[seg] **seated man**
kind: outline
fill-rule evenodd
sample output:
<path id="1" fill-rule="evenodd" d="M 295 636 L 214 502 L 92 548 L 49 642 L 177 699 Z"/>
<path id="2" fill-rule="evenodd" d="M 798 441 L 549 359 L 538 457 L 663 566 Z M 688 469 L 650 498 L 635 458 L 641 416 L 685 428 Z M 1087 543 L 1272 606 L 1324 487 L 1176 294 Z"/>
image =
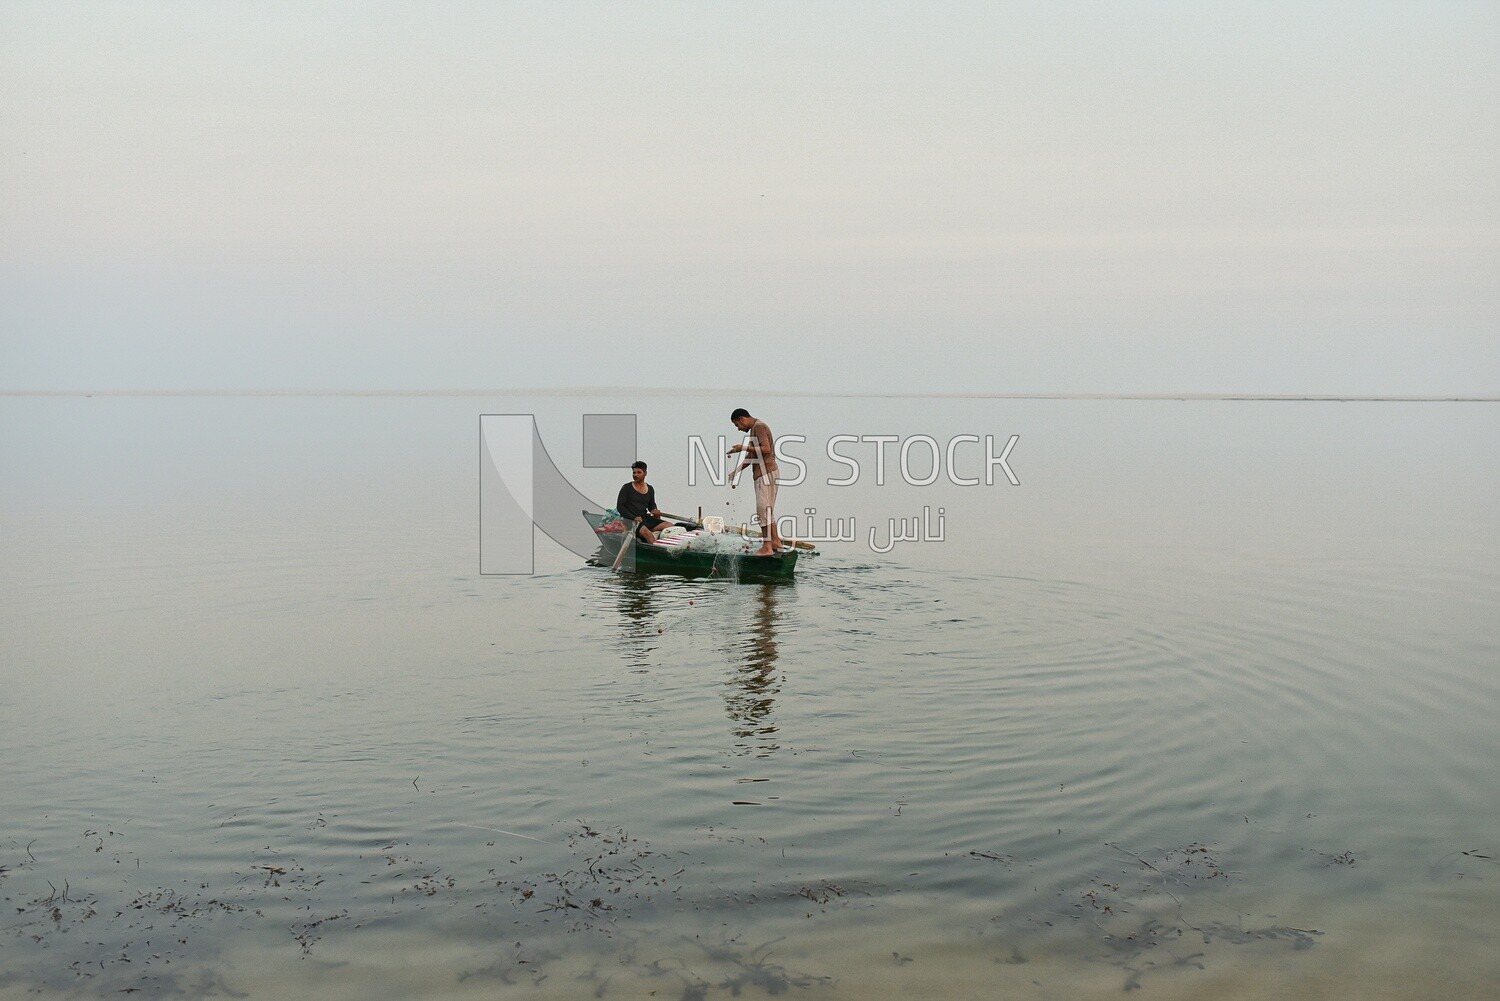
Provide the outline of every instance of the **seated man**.
<path id="1" fill-rule="evenodd" d="M 654 533 L 674 523 L 662 519 L 653 488 L 646 482 L 647 464 L 641 460 L 632 464 L 632 481 L 622 486 L 615 507 L 626 522 L 635 524 L 641 539 L 648 543 L 654 543 L 657 537 Z"/>

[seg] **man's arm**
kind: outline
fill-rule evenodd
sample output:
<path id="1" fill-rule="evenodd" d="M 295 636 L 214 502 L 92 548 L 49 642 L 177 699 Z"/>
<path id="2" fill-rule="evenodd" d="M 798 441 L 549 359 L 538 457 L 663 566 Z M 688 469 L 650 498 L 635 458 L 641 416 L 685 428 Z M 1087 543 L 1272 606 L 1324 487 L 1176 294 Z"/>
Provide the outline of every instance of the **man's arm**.
<path id="1" fill-rule="evenodd" d="M 630 517 L 627 513 L 627 506 L 629 499 L 628 491 L 632 489 L 630 484 L 625 484 L 621 489 L 617 497 L 616 510 L 624 517 Z"/>

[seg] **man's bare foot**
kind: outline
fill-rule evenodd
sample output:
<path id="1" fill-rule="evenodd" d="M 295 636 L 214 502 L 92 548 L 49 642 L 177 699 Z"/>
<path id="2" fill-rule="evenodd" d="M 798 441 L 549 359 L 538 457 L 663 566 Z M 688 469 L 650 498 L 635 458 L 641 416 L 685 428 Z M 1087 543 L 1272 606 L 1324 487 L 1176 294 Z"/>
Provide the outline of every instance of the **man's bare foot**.
<path id="1" fill-rule="evenodd" d="M 764 547 L 751 554 L 755 556 L 772 556 L 777 555 L 776 549 Z"/>

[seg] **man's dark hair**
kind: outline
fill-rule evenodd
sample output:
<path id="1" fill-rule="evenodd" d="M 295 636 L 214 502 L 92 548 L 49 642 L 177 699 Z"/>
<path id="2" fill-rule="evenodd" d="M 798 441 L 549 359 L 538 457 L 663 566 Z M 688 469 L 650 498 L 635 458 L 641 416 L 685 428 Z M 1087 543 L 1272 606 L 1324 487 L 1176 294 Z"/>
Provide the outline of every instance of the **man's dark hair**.
<path id="1" fill-rule="evenodd" d="M 733 411 L 731 415 L 731 420 L 736 421 L 743 417 L 751 417 L 750 413 L 745 408 L 738 408 Z"/>
<path id="2" fill-rule="evenodd" d="M 643 471 L 647 471 L 647 464 L 643 461 L 638 460 L 632 464 L 631 468 L 634 469 L 638 468 Z"/>

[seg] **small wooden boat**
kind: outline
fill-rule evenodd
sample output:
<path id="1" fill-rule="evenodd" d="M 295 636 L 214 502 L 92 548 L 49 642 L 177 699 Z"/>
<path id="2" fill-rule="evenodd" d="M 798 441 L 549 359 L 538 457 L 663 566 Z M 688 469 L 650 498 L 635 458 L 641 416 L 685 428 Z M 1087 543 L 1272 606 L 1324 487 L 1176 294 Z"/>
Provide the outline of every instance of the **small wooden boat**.
<path id="1" fill-rule="evenodd" d="M 678 536 L 650 545 L 637 537 L 625 559 L 633 562 L 635 571 L 641 573 L 670 573 L 688 576 L 713 576 L 742 581 L 767 581 L 793 579 L 798 556 L 796 547 L 773 556 L 759 556 L 746 553 L 701 551 L 692 549 L 689 541 L 703 531 L 700 526 L 694 526 L 689 536 Z M 603 514 L 584 510 L 583 515 L 600 541 L 600 550 L 593 560 L 605 566 L 613 565 L 627 537 L 624 524 L 617 519 L 607 522 Z"/>

